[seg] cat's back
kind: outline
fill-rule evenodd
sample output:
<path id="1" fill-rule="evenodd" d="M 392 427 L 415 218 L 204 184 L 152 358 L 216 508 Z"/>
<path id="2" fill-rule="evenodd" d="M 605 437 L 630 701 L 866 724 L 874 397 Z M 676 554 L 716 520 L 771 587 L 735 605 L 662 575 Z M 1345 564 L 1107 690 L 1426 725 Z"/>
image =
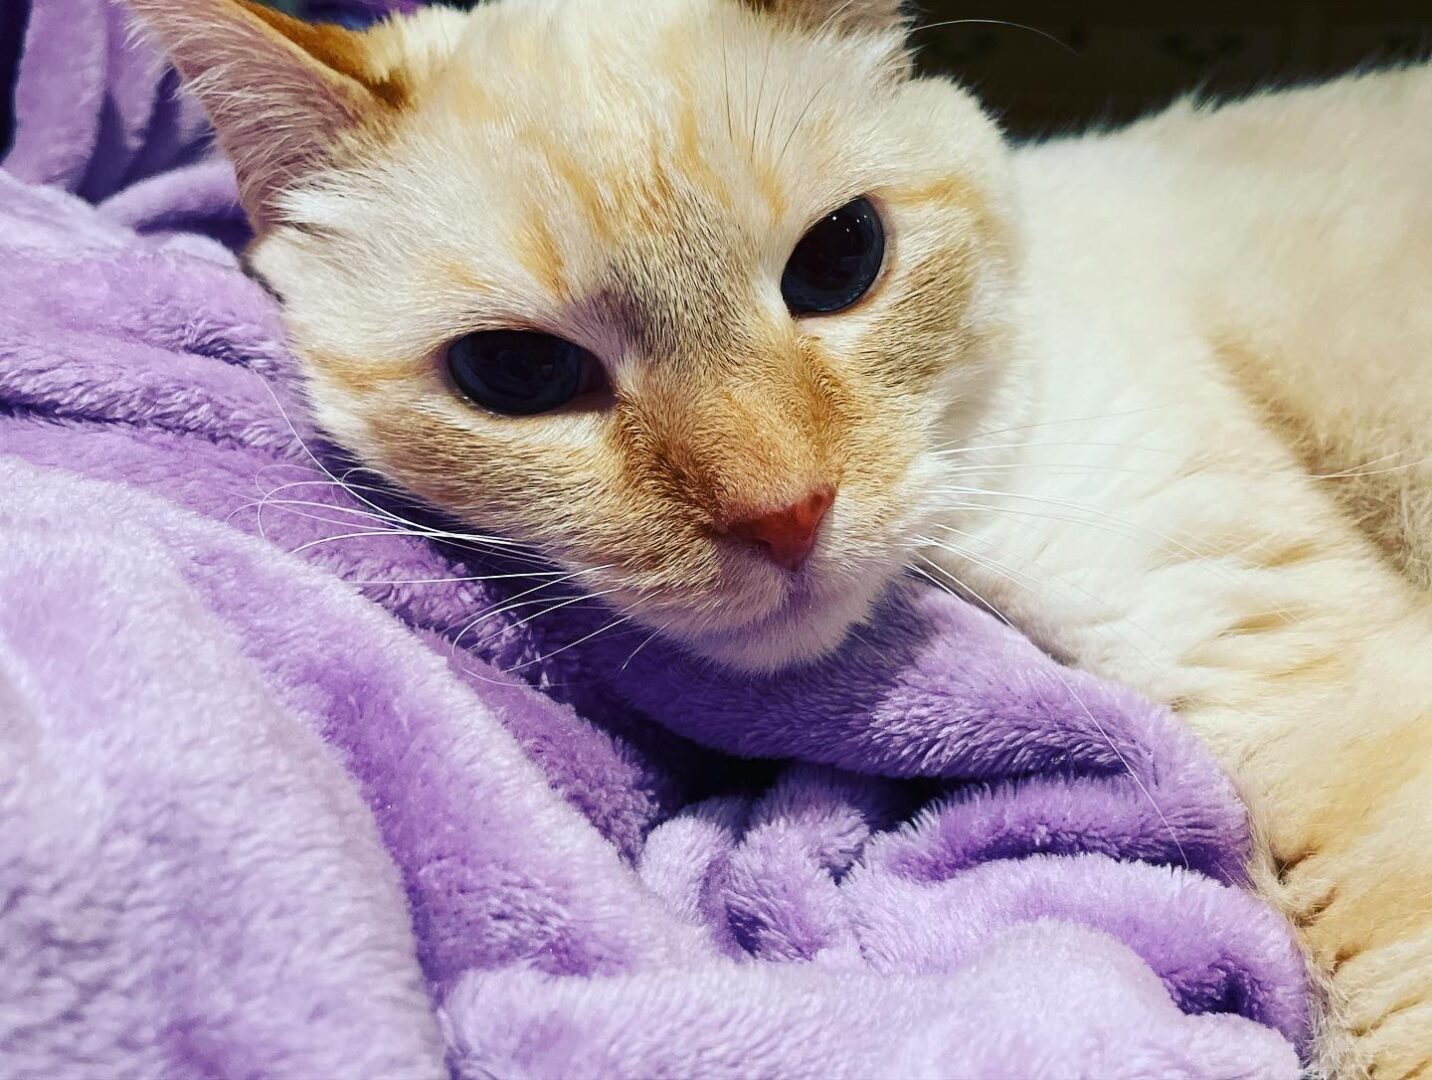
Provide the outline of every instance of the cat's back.
<path id="1" fill-rule="evenodd" d="M 1432 579 L 1432 67 L 1363 76 L 1202 110 L 1184 104 L 1121 132 L 1024 148 L 1015 157 L 1027 218 L 1029 296 L 1042 412 L 1022 431 L 1051 462 L 1098 447 L 1100 471 L 1045 479 L 1032 470 L 1025 484 L 1061 514 L 1087 504 L 1131 540 L 1079 540 L 1084 529 L 1048 527 L 1022 548 L 1017 525 L 997 534 L 998 554 L 1032 578 L 1073 581 L 1098 601 L 1030 620 L 1066 655 L 1137 684 L 1175 707 L 1249 792 L 1272 862 L 1256 864 L 1260 887 L 1294 918 L 1328 987 L 1331 1014 L 1318 1050 L 1331 1075 L 1425 1076 L 1432 1058 L 1432 866 L 1425 857 L 1432 828 L 1426 793 L 1432 780 L 1432 681 L 1420 660 L 1432 639 L 1432 603 L 1381 564 L 1349 523 L 1375 538 L 1391 561 L 1426 590 Z M 1151 626 L 1162 648 L 1151 662 L 1124 641 Z M 1309 484 L 1299 472 L 1346 475 Z"/>
<path id="2" fill-rule="evenodd" d="M 1412 579 L 1432 587 L 1432 64 L 1347 77 L 1317 86 L 1265 93 L 1217 108 L 1184 103 L 1117 133 L 1056 141 L 1018 151 L 1019 177 L 1027 200 L 1033 273 L 1060 277 L 1067 296 L 1145 321 L 1155 311 L 1173 334 L 1195 334 L 1207 342 L 1215 376 L 1234 382 L 1265 424 L 1294 448 L 1310 472 L 1330 475 L 1342 505 Z M 1163 377 L 1153 356 L 1146 377 Z"/>

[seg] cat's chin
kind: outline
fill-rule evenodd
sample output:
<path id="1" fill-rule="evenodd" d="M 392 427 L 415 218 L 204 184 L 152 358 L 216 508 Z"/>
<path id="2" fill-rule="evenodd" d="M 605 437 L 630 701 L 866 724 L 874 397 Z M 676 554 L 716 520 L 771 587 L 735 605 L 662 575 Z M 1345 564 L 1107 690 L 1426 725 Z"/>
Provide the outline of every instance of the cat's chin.
<path id="1" fill-rule="evenodd" d="M 735 670 L 754 673 L 769 673 L 821 660 L 839 648 L 849 635 L 852 628 L 866 619 L 883 589 L 883 582 L 873 582 L 865 588 L 844 588 L 795 592 L 778 609 L 757 620 L 726 629 L 709 628 L 671 635 L 693 652 Z"/>

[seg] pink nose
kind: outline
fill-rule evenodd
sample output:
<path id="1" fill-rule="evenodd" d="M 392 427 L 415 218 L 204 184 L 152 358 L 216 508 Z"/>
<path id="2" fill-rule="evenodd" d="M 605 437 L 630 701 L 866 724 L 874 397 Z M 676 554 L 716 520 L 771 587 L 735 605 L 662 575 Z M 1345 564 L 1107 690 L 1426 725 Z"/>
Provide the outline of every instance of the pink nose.
<path id="1" fill-rule="evenodd" d="M 750 515 L 728 525 L 725 530 L 731 536 L 752 541 L 764 548 L 771 560 L 787 570 L 797 571 L 806 561 L 815 543 L 820 526 L 834 499 L 835 493 L 831 487 L 823 487 L 812 492 L 804 498 L 780 510 Z"/>

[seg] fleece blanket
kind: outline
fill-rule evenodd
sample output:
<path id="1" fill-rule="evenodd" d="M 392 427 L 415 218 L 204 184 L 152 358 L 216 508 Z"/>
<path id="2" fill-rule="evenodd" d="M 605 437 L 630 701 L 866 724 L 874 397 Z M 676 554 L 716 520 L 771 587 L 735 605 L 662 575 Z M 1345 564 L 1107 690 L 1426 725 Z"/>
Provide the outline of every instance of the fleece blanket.
<path id="1" fill-rule="evenodd" d="M 514 547 L 479 542 L 345 458 L 312 427 L 273 301 L 241 272 L 233 249 L 246 234 L 226 165 L 208 156 L 202 119 L 126 32 L 123 10 L 108 0 L 0 0 L 2 33 L 24 43 L 6 96 L 16 123 L 0 177 L 0 1075 L 52 1077 L 819 1076 L 1295 1076 L 1309 1027 L 1302 962 L 1283 923 L 1238 885 L 1249 838 L 1234 792 L 1190 734 L 1135 694 L 1057 664 L 985 612 L 934 590 L 895 589 L 873 624 L 826 663 L 773 677 L 738 677 L 692 660 L 573 590 L 566 576 Z M 351 3 L 322 11 L 360 20 L 384 5 Z"/>

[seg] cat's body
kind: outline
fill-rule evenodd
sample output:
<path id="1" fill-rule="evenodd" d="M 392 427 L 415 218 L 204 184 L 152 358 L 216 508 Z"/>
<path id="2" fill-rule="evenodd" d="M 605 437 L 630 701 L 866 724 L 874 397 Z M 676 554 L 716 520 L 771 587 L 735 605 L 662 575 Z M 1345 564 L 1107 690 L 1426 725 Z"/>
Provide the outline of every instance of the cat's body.
<path id="1" fill-rule="evenodd" d="M 1345 1028 L 1364 1034 L 1327 1052 L 1401 1076 L 1432 1060 L 1432 634 L 1427 577 L 1432 486 L 1432 70 L 1420 68 L 1256 99 L 1209 114 L 1182 107 L 1120 134 L 1032 148 L 1015 156 L 1028 233 L 1028 393 L 985 441 L 996 468 L 951 475 L 951 485 L 1011 494 L 952 496 L 1001 511 L 964 511 L 930 534 L 971 555 L 935 554 L 947 569 L 1061 656 L 1129 682 L 1177 709 L 1245 786 L 1272 850 L 1263 885 L 1299 922 L 1336 996 L 1346 999 Z M 962 470 L 983 456 L 963 449 L 948 460 Z"/>
<path id="2" fill-rule="evenodd" d="M 1299 922 L 1336 1007 L 1321 1044 L 1328 1066 L 1393 1078 L 1432 1070 L 1432 603 L 1428 600 L 1432 450 L 1432 71 L 1416 69 L 1251 101 L 1208 116 L 1183 107 L 1124 133 L 1008 151 L 968 97 L 942 81 L 913 79 L 894 0 L 501 0 L 470 13 L 428 12 L 363 37 L 295 24 L 228 0 L 136 0 L 209 107 L 260 232 L 251 262 L 280 294 L 324 424 L 379 469 L 474 524 L 536 545 L 645 623 L 729 664 L 773 668 L 834 646 L 905 564 L 956 579 L 1062 657 L 1126 681 L 1178 709 L 1241 781 L 1266 839 L 1259 884 Z M 574 343 L 602 369 L 602 389 L 545 415 L 501 415 L 456 391 L 452 344 L 514 329 Z M 884 262 L 854 303 L 813 314 L 792 304 L 782 267 L 824 214 L 860 203 L 884 223 Z M 801 505 L 826 492 L 810 550 L 778 566 L 741 528 Z"/>

